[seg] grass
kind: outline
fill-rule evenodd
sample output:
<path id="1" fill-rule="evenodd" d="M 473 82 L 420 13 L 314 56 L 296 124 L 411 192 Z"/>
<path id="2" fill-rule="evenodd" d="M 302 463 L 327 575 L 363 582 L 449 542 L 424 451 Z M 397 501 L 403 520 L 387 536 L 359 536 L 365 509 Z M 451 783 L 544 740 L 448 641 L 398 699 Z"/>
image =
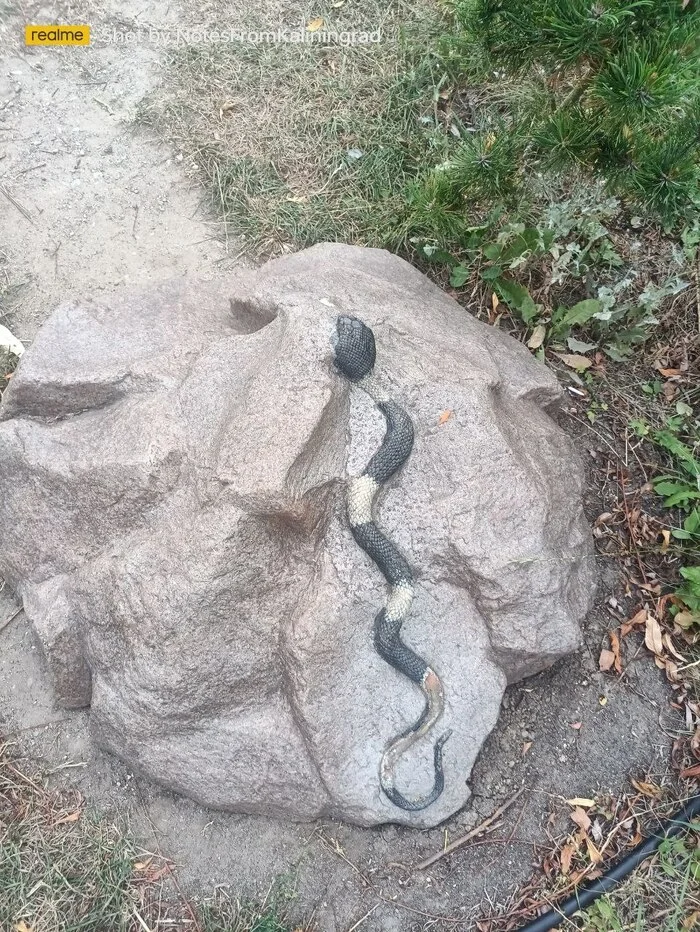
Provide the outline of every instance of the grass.
<path id="1" fill-rule="evenodd" d="M 441 31 L 441 18 L 429 4 L 396 2 L 381 4 L 372 0 L 351 14 L 339 3 L 320 10 L 329 29 L 355 31 L 381 29 L 382 43 L 361 45 L 268 43 L 225 45 L 199 44 L 170 50 L 167 101 L 154 94 L 141 108 L 140 119 L 168 136 L 207 182 L 213 207 L 232 234 L 244 234 L 250 248 L 264 254 L 325 240 L 343 239 L 352 242 L 385 242 L 391 214 L 401 208 L 403 187 L 426 159 L 434 160 L 444 143 L 433 122 L 435 80 L 430 59 L 411 50 L 426 44 Z M 248 24 L 260 28 L 259 19 Z"/>
<path id="2" fill-rule="evenodd" d="M 131 844 L 115 824 L 91 818 L 85 811 L 80 795 L 73 791 L 48 791 L 36 777 L 26 775 L 11 756 L 11 748 L 0 744 L 0 929 L 25 931 L 25 927 L 33 932 L 54 932 L 58 930 L 129 929 L 131 920 L 135 922 L 139 896 L 131 882 L 135 852 Z"/>
<path id="3" fill-rule="evenodd" d="M 262 905 L 243 902 L 220 889 L 208 899 L 195 902 L 184 897 L 170 863 L 156 854 L 139 850 L 124 824 L 88 811 L 80 794 L 76 790 L 49 789 L 39 773 L 27 773 L 26 762 L 16 756 L 12 746 L 0 738 L 0 932 L 143 932 L 163 927 L 178 932 L 292 932 L 284 917 L 285 899 L 290 895 L 284 884 L 279 884 Z"/>
<path id="4" fill-rule="evenodd" d="M 652 928 L 661 932 L 683 932 L 697 927 L 700 920 L 700 852 L 698 828 L 695 833 L 663 843 L 655 860 L 637 870 L 632 879 L 613 894 L 600 899 L 583 914 L 581 928 L 587 932 L 644 932 Z"/>

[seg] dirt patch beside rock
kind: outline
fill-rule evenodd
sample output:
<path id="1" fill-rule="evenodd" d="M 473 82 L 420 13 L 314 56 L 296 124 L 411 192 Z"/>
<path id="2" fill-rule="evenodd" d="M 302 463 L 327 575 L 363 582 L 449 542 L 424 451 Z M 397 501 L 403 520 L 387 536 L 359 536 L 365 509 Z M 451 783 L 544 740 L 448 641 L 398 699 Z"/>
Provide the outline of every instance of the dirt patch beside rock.
<path id="1" fill-rule="evenodd" d="M 162 80 L 158 50 L 145 41 L 125 47 L 104 42 L 88 48 L 25 48 L 21 41 L 24 22 L 44 22 L 49 12 L 39 3 L 29 3 L 20 11 L 0 13 L 1 68 L 0 75 L 0 318 L 24 341 L 30 340 L 50 311 L 65 298 L 197 272 L 199 277 L 216 277 L 227 264 L 227 244 L 217 238 L 218 225 L 198 211 L 201 193 L 183 173 L 181 155 L 133 128 L 138 102 Z M 103 37 L 116 28 L 126 29 L 144 6 L 130 0 L 83 8 L 61 3 L 50 14 L 62 22 L 87 21 Z M 175 7 L 165 2 L 149 3 L 149 17 L 164 24 L 177 19 Z"/>

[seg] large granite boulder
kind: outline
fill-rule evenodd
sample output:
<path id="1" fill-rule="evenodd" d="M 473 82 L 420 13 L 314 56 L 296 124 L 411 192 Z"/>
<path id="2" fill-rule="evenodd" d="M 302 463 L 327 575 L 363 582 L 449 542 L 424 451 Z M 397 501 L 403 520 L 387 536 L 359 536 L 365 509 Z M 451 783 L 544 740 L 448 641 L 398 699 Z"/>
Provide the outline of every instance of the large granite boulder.
<path id="1" fill-rule="evenodd" d="M 143 291 L 67 304 L 56 310 L 25 354 L 0 407 L 0 571 L 20 597 L 43 644 L 59 703 L 71 708 L 90 704 L 94 739 L 144 774 L 211 807 L 303 820 L 332 815 L 365 826 L 389 821 L 430 827 L 461 808 L 470 796 L 467 781 L 481 745 L 495 724 L 505 684 L 542 670 L 579 645 L 579 626 L 595 588 L 589 536 L 581 508 L 582 475 L 572 443 L 547 413 L 561 396 L 555 378 L 513 339 L 477 321 L 412 267 L 387 252 L 324 244 L 231 278 L 228 296 L 206 284 L 177 281 Z M 334 371 L 331 337 L 338 313 L 358 315 L 375 330 L 380 378 L 413 418 L 417 438 L 410 460 L 380 498 L 379 522 L 408 558 L 417 577 L 417 597 L 403 631 L 406 640 L 436 668 L 445 685 L 446 711 L 433 736 L 414 748 L 398 770 L 398 787 L 411 796 L 432 786 L 432 740 L 449 726 L 454 732 L 445 749 L 446 790 L 430 808 L 414 814 L 397 809 L 379 792 L 378 765 L 387 742 L 417 718 L 423 701 L 416 687 L 381 660 L 372 646 L 373 619 L 386 597 L 384 580 L 350 535 L 343 502 L 344 476 L 359 472 L 383 436 L 383 419 L 369 399 Z"/>

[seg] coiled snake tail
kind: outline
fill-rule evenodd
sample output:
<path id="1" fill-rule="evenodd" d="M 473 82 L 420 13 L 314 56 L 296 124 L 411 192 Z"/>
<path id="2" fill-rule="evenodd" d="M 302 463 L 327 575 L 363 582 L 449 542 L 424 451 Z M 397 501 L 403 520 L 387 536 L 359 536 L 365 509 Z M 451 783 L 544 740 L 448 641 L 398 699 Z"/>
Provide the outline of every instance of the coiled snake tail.
<path id="1" fill-rule="evenodd" d="M 419 686 L 427 701 L 419 720 L 391 742 L 384 752 L 380 766 L 380 784 L 387 797 L 398 807 L 411 811 L 423 810 L 439 797 L 444 787 L 442 749 L 451 732 L 447 732 L 437 740 L 434 750 L 434 786 L 424 797 L 409 799 L 399 792 L 395 785 L 395 769 L 401 756 L 417 741 L 429 732 L 442 715 L 444 708 L 444 696 L 441 682 L 434 670 L 400 639 L 401 627 L 410 610 L 414 593 L 413 577 L 410 566 L 394 545 L 378 528 L 373 517 L 374 502 L 379 489 L 401 468 L 411 453 L 414 437 L 413 424 L 408 414 L 396 403 L 383 397 L 371 378 L 376 356 L 374 336 L 370 328 L 355 317 L 338 317 L 335 344 L 335 357 L 339 369 L 348 379 L 363 388 L 383 413 L 386 423 L 386 431 L 383 441 L 361 475 L 349 483 L 347 495 L 347 514 L 352 533 L 357 543 L 375 563 L 391 587 L 386 606 L 376 616 L 374 630 L 374 646 L 384 660 Z"/>

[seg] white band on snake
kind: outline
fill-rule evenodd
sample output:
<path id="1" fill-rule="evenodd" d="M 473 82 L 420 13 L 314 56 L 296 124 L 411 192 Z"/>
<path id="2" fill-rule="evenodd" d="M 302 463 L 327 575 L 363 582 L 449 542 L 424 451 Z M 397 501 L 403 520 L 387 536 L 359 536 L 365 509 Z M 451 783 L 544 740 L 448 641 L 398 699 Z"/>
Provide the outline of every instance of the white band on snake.
<path id="1" fill-rule="evenodd" d="M 416 723 L 388 744 L 380 763 L 380 783 L 383 791 L 396 806 L 411 811 L 424 809 L 436 800 L 444 789 L 442 749 L 451 732 L 446 732 L 436 742 L 434 749 L 434 782 L 432 790 L 421 798 L 407 798 L 395 787 L 395 769 L 399 759 L 415 742 L 428 733 L 443 714 L 444 696 L 441 682 L 434 670 L 400 639 L 401 627 L 410 610 L 414 592 L 413 576 L 409 564 L 389 539 L 382 534 L 373 518 L 374 501 L 381 486 L 402 467 L 411 453 L 414 436 L 412 420 L 399 405 L 381 394 L 372 377 L 376 354 L 374 336 L 370 328 L 357 318 L 342 315 L 337 321 L 334 348 L 336 363 L 342 374 L 365 391 L 374 401 L 386 419 L 387 430 L 381 445 L 359 477 L 350 481 L 347 492 L 347 514 L 352 533 L 356 541 L 375 563 L 391 587 L 386 605 L 376 616 L 374 628 L 374 646 L 384 660 L 419 686 L 426 699 L 425 709 Z"/>

